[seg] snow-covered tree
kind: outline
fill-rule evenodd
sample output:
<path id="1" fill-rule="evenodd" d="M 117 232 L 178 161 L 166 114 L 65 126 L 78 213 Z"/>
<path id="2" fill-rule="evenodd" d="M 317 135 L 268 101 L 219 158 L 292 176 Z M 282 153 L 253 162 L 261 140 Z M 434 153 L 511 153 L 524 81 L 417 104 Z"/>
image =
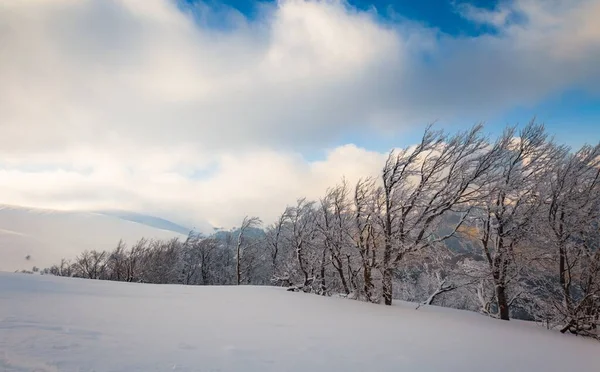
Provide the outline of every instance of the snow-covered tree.
<path id="1" fill-rule="evenodd" d="M 260 226 L 262 222 L 258 217 L 250 217 L 246 216 L 243 220 L 241 225 L 237 232 L 236 255 L 236 284 L 240 285 L 242 281 L 242 255 L 244 252 L 246 240 L 245 234 L 246 234 L 248 229 Z"/>
<path id="2" fill-rule="evenodd" d="M 322 238 L 322 244 L 324 249 L 324 253 L 328 255 L 329 261 L 337 274 L 341 288 L 338 288 L 346 295 L 356 292 L 358 288 L 357 276 L 360 266 L 357 261 L 358 257 L 358 253 L 355 248 L 353 239 L 353 220 L 352 201 L 349 197 L 350 193 L 345 180 L 339 185 L 326 191 L 326 195 L 320 200 L 319 207 L 319 212 L 317 222 L 317 228 Z M 321 279 L 324 280 L 325 276 L 325 266 L 322 265 Z"/>
<path id="3" fill-rule="evenodd" d="M 353 207 L 353 221 L 354 223 L 352 236 L 354 244 L 359 255 L 361 264 L 363 292 L 365 300 L 375 303 L 379 301 L 380 296 L 375 283 L 380 261 L 380 253 L 382 245 L 382 233 L 376 222 L 376 215 L 378 212 L 378 193 L 373 179 L 367 178 L 358 181 L 354 190 Z"/>
<path id="4" fill-rule="evenodd" d="M 493 148 L 498 151 L 491 176 L 483 187 L 482 197 L 474 214 L 476 223 L 475 231 L 486 263 L 478 294 L 481 301 L 482 311 L 506 320 L 510 320 L 510 308 L 524 291 L 521 287 L 523 276 L 528 268 L 527 255 L 531 244 L 528 240 L 534 228 L 543 199 L 543 183 L 549 175 L 549 171 L 561 152 L 548 138 L 543 126 L 532 122 L 518 132 L 515 127 L 508 127 Z"/>
<path id="5" fill-rule="evenodd" d="M 293 252 L 293 258 L 295 262 L 289 263 L 288 267 L 289 271 L 286 274 L 292 283 L 297 283 L 296 287 L 303 291 L 312 291 L 312 286 L 314 282 L 317 268 L 322 257 L 322 251 L 316 243 L 317 231 L 316 219 L 317 215 L 314 202 L 302 198 L 297 201 L 296 206 L 291 206 L 287 208 L 285 214 L 288 218 L 285 236 L 289 247 Z"/>
<path id="6" fill-rule="evenodd" d="M 278 283 L 281 274 L 282 250 L 284 250 L 284 244 L 285 224 L 288 219 L 288 217 L 285 212 L 280 215 L 276 221 L 265 230 L 265 242 L 266 248 L 270 251 L 271 269 L 270 278 L 272 282 Z"/>
<path id="7" fill-rule="evenodd" d="M 576 153 L 564 155 L 562 161 L 558 162 L 548 180 L 550 190 L 545 206 L 543 219 L 546 223 L 538 233 L 543 238 L 542 242 L 545 247 L 550 246 L 550 250 L 544 249 L 548 265 L 543 267 L 548 271 L 540 273 L 546 280 L 545 286 L 548 290 L 544 295 L 548 305 L 545 309 L 564 332 L 593 335 L 598 336 L 600 309 L 600 144 L 595 146 L 584 146 Z"/>
<path id="8" fill-rule="evenodd" d="M 106 272 L 105 271 L 107 264 L 108 252 L 99 252 L 94 250 L 90 251 L 86 250 L 76 257 L 73 264 L 74 276 L 90 279 L 103 279 Z"/>
<path id="9" fill-rule="evenodd" d="M 407 255 L 441 243 L 453 235 L 462 224 L 470 209 L 480 196 L 481 189 L 496 156 L 496 150 L 487 150 L 488 142 L 481 134 L 482 126 L 475 126 L 469 131 L 450 136 L 438 131 L 427 129 L 419 144 L 399 151 L 391 151 L 383 169 L 378 218 L 383 233 L 384 241 L 382 265 L 383 281 L 382 295 L 385 304 L 390 305 L 392 301 L 392 293 L 393 273 Z M 448 233 L 442 236 L 438 234 L 438 224 L 445 213 L 452 210 L 462 212 L 462 217 Z"/>

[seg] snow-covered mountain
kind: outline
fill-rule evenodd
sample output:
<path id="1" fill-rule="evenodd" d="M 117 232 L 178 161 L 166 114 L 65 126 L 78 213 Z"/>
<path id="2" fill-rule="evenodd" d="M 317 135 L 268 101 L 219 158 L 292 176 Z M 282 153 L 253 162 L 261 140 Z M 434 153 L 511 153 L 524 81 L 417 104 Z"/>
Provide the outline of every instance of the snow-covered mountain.
<path id="1" fill-rule="evenodd" d="M 96 213 L 104 215 L 116 217 L 125 220 L 135 222 L 162 230 L 168 230 L 187 235 L 190 231 L 192 229 L 199 232 L 206 233 L 212 231 L 212 227 L 207 223 L 202 223 L 198 226 L 190 227 L 179 224 L 162 218 L 133 212 L 118 210 L 103 210 L 99 211 L 96 211 Z"/>
<path id="2" fill-rule="evenodd" d="M 0 205 L 0 271 L 30 270 L 34 266 L 43 268 L 59 262 L 61 258 L 72 258 L 86 249 L 108 250 L 114 248 L 121 238 L 127 243 L 133 243 L 143 237 L 165 239 L 179 236 L 183 237 L 190 229 L 163 219 L 136 213 L 111 211 L 95 212 L 49 210 Z"/>

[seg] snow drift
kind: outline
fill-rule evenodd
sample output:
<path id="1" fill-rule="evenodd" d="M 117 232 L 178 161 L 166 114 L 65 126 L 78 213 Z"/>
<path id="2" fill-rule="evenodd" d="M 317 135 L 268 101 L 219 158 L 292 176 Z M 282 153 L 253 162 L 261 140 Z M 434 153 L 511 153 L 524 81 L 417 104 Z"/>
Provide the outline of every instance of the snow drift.
<path id="1" fill-rule="evenodd" d="M 275 287 L 210 287 L 124 283 L 33 275 L 0 273 L 0 370 L 9 371 L 300 371 L 502 371 L 597 371 L 600 365 L 600 342 L 556 333 L 528 323 L 516 321 L 506 322 L 489 319 L 474 313 L 431 307 L 417 311 L 405 304 L 389 307 L 336 298 L 289 292 Z"/>

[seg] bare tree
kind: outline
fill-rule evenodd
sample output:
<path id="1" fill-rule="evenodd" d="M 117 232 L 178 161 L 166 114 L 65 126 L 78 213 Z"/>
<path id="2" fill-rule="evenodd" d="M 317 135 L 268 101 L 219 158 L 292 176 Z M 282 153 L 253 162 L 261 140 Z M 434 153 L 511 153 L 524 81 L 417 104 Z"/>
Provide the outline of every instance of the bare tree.
<path id="1" fill-rule="evenodd" d="M 42 270 L 44 271 L 42 272 L 49 274 L 57 276 L 69 277 L 73 276 L 73 265 L 67 260 L 63 258 L 60 263 L 61 264 L 51 266 L 50 268 Z"/>
<path id="2" fill-rule="evenodd" d="M 277 278 L 279 269 L 280 251 L 283 243 L 285 223 L 288 221 L 289 216 L 287 216 L 286 211 L 279 216 L 276 222 L 275 222 L 265 230 L 265 240 L 267 245 L 270 249 L 271 253 L 271 276 L 273 281 L 278 282 Z"/>
<path id="3" fill-rule="evenodd" d="M 125 275 L 126 281 L 131 282 L 136 281 L 140 279 L 140 269 L 139 267 L 142 260 L 142 256 L 145 254 L 148 242 L 147 239 L 142 238 L 134 244 L 126 254 L 125 269 Z"/>
<path id="4" fill-rule="evenodd" d="M 76 277 L 77 276 L 90 279 L 101 279 L 105 272 L 107 261 L 108 253 L 104 251 L 100 252 L 93 250 L 91 251 L 85 251 L 75 258 L 74 267 Z"/>
<path id="5" fill-rule="evenodd" d="M 362 280 L 365 299 L 369 302 L 377 303 L 379 299 L 375 292 L 374 276 L 374 272 L 379 266 L 378 252 L 381 239 L 381 232 L 377 228 L 375 220 L 377 211 L 377 195 L 374 180 L 367 178 L 357 182 L 354 193 L 354 227 L 353 236 L 354 244 L 359 253 L 361 259 L 363 276 Z"/>
<path id="6" fill-rule="evenodd" d="M 199 271 L 201 258 L 199 252 L 197 243 L 202 240 L 203 237 L 193 231 L 190 231 L 181 248 L 180 255 L 180 260 L 181 272 L 179 280 L 180 284 L 194 284 L 197 279 L 197 275 Z"/>
<path id="7" fill-rule="evenodd" d="M 196 243 L 200 258 L 200 269 L 201 283 L 204 285 L 216 284 L 214 280 L 214 270 L 213 265 L 215 258 L 214 252 L 218 247 L 218 242 L 214 238 L 210 238 L 203 239 Z"/>
<path id="8" fill-rule="evenodd" d="M 241 262 L 243 250 L 244 239 L 244 235 L 249 228 L 254 228 L 259 226 L 263 222 L 257 217 L 250 217 L 246 216 L 243 220 L 241 225 L 238 231 L 238 236 L 236 248 L 236 284 L 240 286 L 242 279 L 242 271 Z"/>
<path id="9" fill-rule="evenodd" d="M 303 291 L 312 291 L 311 287 L 315 278 L 314 277 L 315 265 L 318 260 L 318 254 L 315 246 L 316 228 L 316 214 L 314 208 L 314 202 L 302 198 L 297 201 L 296 206 L 286 208 L 286 214 L 289 218 L 287 237 L 290 246 L 293 250 L 295 254 L 295 259 L 302 278 L 302 284 L 296 286 Z"/>
<path id="10" fill-rule="evenodd" d="M 492 165 L 496 150 L 489 150 L 487 140 L 481 136 L 481 126 L 475 126 L 470 130 L 450 137 L 439 131 L 434 131 L 428 128 L 417 146 L 391 152 L 383 169 L 383 173 L 378 215 L 384 238 L 384 249 L 382 265 L 383 279 L 383 300 L 386 305 L 391 305 L 393 273 L 405 256 L 440 243 L 452 236 L 462 224 L 472 206 L 480 195 L 484 179 Z M 449 233 L 443 236 L 437 235 L 437 224 L 444 213 L 454 209 L 461 211 L 463 216 Z"/>
<path id="11" fill-rule="evenodd" d="M 574 154 L 566 154 L 556 166 L 549 180 L 550 191 L 545 210 L 547 225 L 551 234 L 545 234 L 544 230 L 539 232 L 554 249 L 550 254 L 550 265 L 548 269 L 557 273 L 558 281 L 551 280 L 550 284 L 558 283 L 558 293 L 553 291 L 554 286 L 550 285 L 551 293 L 545 293 L 551 304 L 550 309 L 560 326 L 562 332 L 599 336 L 596 332 L 599 324 L 600 308 L 600 250 L 599 245 L 600 209 L 600 144 L 595 146 L 584 146 Z"/>
<path id="12" fill-rule="evenodd" d="M 324 198 L 320 199 L 319 210 L 319 217 L 317 220 L 317 227 L 323 238 L 323 243 L 324 253 L 328 253 L 332 264 L 340 280 L 343 292 L 348 295 L 357 288 L 351 288 L 353 268 L 354 255 L 352 233 L 353 223 L 352 219 L 351 202 L 349 198 L 349 191 L 346 182 L 344 181 L 340 185 L 328 190 Z M 321 277 L 324 281 L 324 265 L 322 265 Z"/>
<path id="13" fill-rule="evenodd" d="M 491 303 L 495 304 L 495 311 L 494 315 L 504 320 L 510 320 L 510 307 L 523 292 L 514 290 L 509 294 L 510 286 L 518 287 L 523 269 L 527 267 L 519 259 L 525 257 L 525 238 L 531 233 L 536 216 L 541 204 L 542 183 L 547 176 L 551 165 L 559 154 L 554 145 L 548 139 L 543 126 L 532 122 L 517 133 L 515 127 L 508 127 L 495 146 L 499 155 L 496 159 L 493 170 L 493 176 L 485 186 L 485 192 L 477 212 L 478 229 L 480 245 L 488 266 L 489 277 L 483 279 L 479 294 L 484 312 L 490 312 L 490 302 L 484 294 L 486 282 L 490 281 L 494 287 Z"/>
<path id="14" fill-rule="evenodd" d="M 111 280 L 119 281 L 126 280 L 126 262 L 127 258 L 126 253 L 126 246 L 124 242 L 120 240 L 115 250 L 108 255 L 107 263 L 107 267 L 108 275 Z"/>
<path id="15" fill-rule="evenodd" d="M 182 270 L 181 252 L 183 244 L 179 239 L 175 238 L 165 241 L 155 240 L 149 241 L 148 245 L 145 250 L 140 256 L 141 260 L 139 263 L 140 273 L 140 277 L 138 280 L 149 283 L 161 284 L 178 283 Z"/>

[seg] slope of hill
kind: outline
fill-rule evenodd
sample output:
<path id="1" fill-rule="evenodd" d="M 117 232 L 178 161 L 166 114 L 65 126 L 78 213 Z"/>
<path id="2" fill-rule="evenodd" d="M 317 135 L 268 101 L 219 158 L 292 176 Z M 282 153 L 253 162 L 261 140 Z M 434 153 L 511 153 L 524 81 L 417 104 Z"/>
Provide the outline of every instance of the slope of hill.
<path id="1" fill-rule="evenodd" d="M 172 230 L 159 228 L 112 215 L 88 212 L 70 212 L 27 208 L 8 206 L 0 206 L 0 271 L 12 271 L 24 269 L 30 270 L 34 266 L 42 268 L 59 262 L 61 258 L 72 258 L 86 250 L 112 250 L 121 239 L 131 244 L 143 237 L 166 239 L 183 235 Z"/>
<path id="2" fill-rule="evenodd" d="M 531 372 L 597 371 L 600 364 L 600 343 L 547 330 L 525 322 L 492 320 L 474 313 L 431 307 L 415 310 L 405 304 L 389 307 L 336 298 L 289 292 L 275 287 L 211 287 L 122 283 L 35 275 L 0 273 L 0 370 L 11 371 L 299 371 L 401 371 L 422 372 L 445 371 Z"/>
<path id="3" fill-rule="evenodd" d="M 108 216 L 116 217 L 125 220 L 135 222 L 159 229 L 172 231 L 184 235 L 188 234 L 192 228 L 183 226 L 162 218 L 127 211 L 111 210 L 105 210 L 101 211 L 96 211 L 96 213 Z M 210 232 L 212 227 L 207 223 L 193 229 L 203 233 Z"/>

